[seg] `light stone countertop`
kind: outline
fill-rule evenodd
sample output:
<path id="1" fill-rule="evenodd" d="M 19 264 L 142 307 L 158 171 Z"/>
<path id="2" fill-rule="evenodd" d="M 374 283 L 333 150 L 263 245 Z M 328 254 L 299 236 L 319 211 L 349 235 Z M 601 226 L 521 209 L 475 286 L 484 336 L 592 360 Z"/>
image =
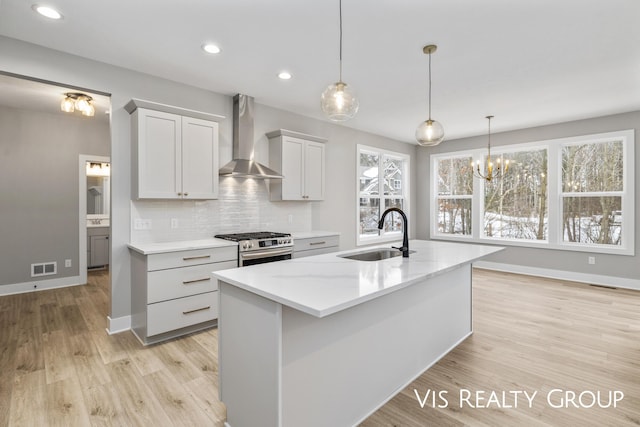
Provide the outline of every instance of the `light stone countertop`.
<path id="1" fill-rule="evenodd" d="M 234 242 L 216 238 L 205 239 L 156 243 L 131 243 L 126 245 L 131 249 L 144 255 L 191 250 L 214 248 L 220 247 L 237 246 L 237 242 Z"/>
<path id="2" fill-rule="evenodd" d="M 324 317 L 422 281 L 428 278 L 472 262 L 490 254 L 500 251 L 503 247 L 448 242 L 411 240 L 409 245 L 412 252 L 409 258 L 396 257 L 380 261 L 358 261 L 342 258 L 337 255 L 367 251 L 373 248 L 335 252 L 327 254 L 213 272 L 213 276 L 223 281 L 284 305 L 317 317 Z M 384 244 L 375 248 L 388 248 L 392 244 Z"/>

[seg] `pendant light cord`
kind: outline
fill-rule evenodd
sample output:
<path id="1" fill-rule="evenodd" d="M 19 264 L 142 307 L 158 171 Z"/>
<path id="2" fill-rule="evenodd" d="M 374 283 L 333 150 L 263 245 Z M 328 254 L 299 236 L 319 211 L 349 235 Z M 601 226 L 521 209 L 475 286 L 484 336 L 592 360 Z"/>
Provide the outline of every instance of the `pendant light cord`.
<path id="1" fill-rule="evenodd" d="M 489 161 L 491 159 L 490 155 L 491 143 L 491 124 L 490 126 L 492 116 L 487 116 L 488 122 L 488 157 Z"/>
<path id="2" fill-rule="evenodd" d="M 429 72 L 429 78 L 428 103 L 428 113 L 429 121 L 431 121 L 431 51 L 429 54 L 429 60 L 428 64 Z"/>
<path id="3" fill-rule="evenodd" d="M 340 26 L 339 35 L 339 64 L 340 62 L 339 69 L 339 81 L 342 82 L 342 47 L 343 41 L 342 43 L 343 38 L 342 29 L 342 0 L 339 0 L 339 28 Z"/>

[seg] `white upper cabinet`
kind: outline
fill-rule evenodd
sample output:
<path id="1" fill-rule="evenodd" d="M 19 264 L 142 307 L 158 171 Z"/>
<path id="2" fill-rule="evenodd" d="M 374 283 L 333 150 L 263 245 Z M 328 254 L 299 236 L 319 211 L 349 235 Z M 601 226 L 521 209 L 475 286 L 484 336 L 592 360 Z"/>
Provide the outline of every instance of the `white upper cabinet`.
<path id="1" fill-rule="evenodd" d="M 218 124 L 215 120 L 223 117 L 204 113 L 137 100 L 132 100 L 125 108 L 132 114 L 133 170 L 133 196 L 140 199 L 216 199 L 218 195 L 218 166 L 219 162 L 218 137 Z"/>
<path id="2" fill-rule="evenodd" d="M 326 139 L 314 136 L 281 129 L 267 134 L 270 145 L 270 167 L 282 172 L 284 178 L 280 180 L 272 179 L 270 183 L 271 200 L 298 200 L 307 201 L 324 199 L 325 165 L 325 145 Z"/>

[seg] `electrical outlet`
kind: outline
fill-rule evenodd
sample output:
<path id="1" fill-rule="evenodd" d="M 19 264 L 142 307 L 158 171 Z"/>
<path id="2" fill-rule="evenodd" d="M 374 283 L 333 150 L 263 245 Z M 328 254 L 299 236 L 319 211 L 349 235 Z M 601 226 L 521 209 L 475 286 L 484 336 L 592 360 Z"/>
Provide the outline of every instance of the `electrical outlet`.
<path id="1" fill-rule="evenodd" d="M 293 223 L 293 216 L 294 215 L 290 214 L 288 216 L 288 223 L 291 224 Z"/>
<path id="2" fill-rule="evenodd" d="M 178 219 L 176 218 L 171 218 L 170 223 L 171 230 L 172 229 L 177 229 L 179 225 L 178 224 Z"/>
<path id="3" fill-rule="evenodd" d="M 593 265 L 595 265 L 596 261 L 596 260 L 595 256 L 589 256 L 588 259 L 588 264 Z"/>
<path id="4" fill-rule="evenodd" d="M 148 219 L 141 219 L 139 218 L 134 220 L 134 229 L 137 230 L 148 230 L 152 229 L 152 220 Z"/>
<path id="5" fill-rule="evenodd" d="M 65 262 L 65 267 L 68 268 L 72 266 L 72 260 L 70 259 L 66 259 Z"/>

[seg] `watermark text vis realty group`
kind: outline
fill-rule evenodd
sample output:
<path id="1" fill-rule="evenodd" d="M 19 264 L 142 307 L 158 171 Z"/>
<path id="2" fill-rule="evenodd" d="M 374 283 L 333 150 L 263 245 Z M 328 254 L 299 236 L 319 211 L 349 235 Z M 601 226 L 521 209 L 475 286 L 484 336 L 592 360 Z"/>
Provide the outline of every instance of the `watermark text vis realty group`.
<path id="1" fill-rule="evenodd" d="M 493 408 L 507 409 L 512 408 L 526 407 L 531 408 L 538 400 L 552 408 L 589 408 L 593 407 L 608 408 L 616 408 L 619 402 L 624 399 L 624 393 L 618 390 L 596 391 L 587 390 L 579 391 L 559 389 L 553 389 L 545 394 L 536 391 L 518 390 L 500 391 L 460 389 L 458 394 L 452 397 L 447 390 L 434 390 L 428 389 L 422 393 L 416 389 L 413 390 L 421 408 L 429 407 L 436 408 L 447 408 L 451 404 L 456 404 L 460 408 L 472 408 L 476 409 Z"/>

